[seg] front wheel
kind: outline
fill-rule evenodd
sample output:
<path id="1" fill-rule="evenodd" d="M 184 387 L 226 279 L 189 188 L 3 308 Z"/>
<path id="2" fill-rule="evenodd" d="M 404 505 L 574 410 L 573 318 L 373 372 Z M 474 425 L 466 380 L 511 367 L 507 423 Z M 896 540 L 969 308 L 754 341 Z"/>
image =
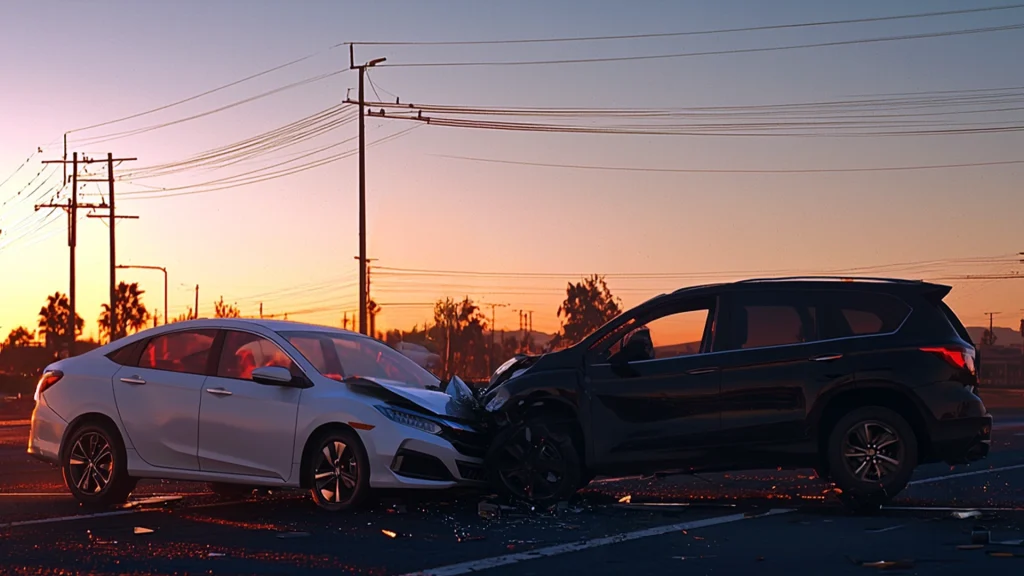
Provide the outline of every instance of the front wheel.
<path id="1" fill-rule="evenodd" d="M 527 501 L 544 506 L 567 500 L 581 487 L 582 471 L 579 455 L 569 433 L 541 419 L 536 419 L 510 426 L 498 434 L 488 451 L 486 460 L 492 483 L 499 492 L 514 499 Z"/>
<path id="2" fill-rule="evenodd" d="M 137 480 L 128 476 L 126 451 L 119 433 L 107 423 L 86 423 L 75 430 L 68 438 L 66 448 L 62 450 L 61 461 L 62 474 L 66 485 L 73 496 L 84 505 L 98 507 L 111 507 L 125 503 L 137 484 Z"/>
<path id="3" fill-rule="evenodd" d="M 892 410 L 881 407 L 864 407 L 855 410 L 841 418 L 830 434 L 827 447 L 828 470 L 832 480 L 841 491 L 841 498 L 848 507 L 859 512 L 876 510 L 905 488 L 917 464 L 918 456 L 917 440 L 912 428 L 904 418 Z"/>
<path id="4" fill-rule="evenodd" d="M 317 506 L 325 510 L 333 512 L 352 510 L 364 503 L 369 493 L 369 480 L 370 472 L 367 454 L 361 441 L 353 431 L 345 430 L 333 430 L 321 435 L 312 445 L 313 451 L 308 459 L 308 475 L 312 497 Z"/>

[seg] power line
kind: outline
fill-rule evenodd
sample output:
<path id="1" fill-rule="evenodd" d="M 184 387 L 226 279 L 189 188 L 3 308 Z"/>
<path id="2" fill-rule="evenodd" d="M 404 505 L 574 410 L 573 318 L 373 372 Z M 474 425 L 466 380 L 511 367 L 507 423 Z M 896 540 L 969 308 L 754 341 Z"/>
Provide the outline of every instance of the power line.
<path id="1" fill-rule="evenodd" d="M 564 164 L 506 160 L 455 155 L 429 154 L 436 157 L 495 164 L 556 168 L 610 171 L 665 173 L 731 174 L 798 174 L 833 173 L 885 172 L 965 168 L 1024 164 L 1024 160 L 1019 160 L 947 164 L 876 167 L 801 169 L 687 169 L 596 165 Z"/>
<path id="2" fill-rule="evenodd" d="M 221 91 L 294 65 L 335 49 L 338 45 L 325 49 L 259 72 L 243 78 L 186 98 L 164 105 L 141 112 L 115 119 L 71 130 L 67 134 L 83 131 L 113 124 L 137 118 L 174 107 Z"/>
<path id="3" fill-rule="evenodd" d="M 1024 24 L 1010 24 L 1010 25 L 892 36 L 780 46 L 663 54 L 569 59 L 502 61 L 421 62 L 382 64 L 381 67 L 449 67 L 553 65 L 658 60 L 705 56 L 767 52 L 864 44 L 957 36 L 1016 30 L 1024 28 Z"/>
<path id="4" fill-rule="evenodd" d="M 710 30 L 619 35 L 497 40 L 469 41 L 367 41 L 351 42 L 356 45 L 401 46 L 449 46 L 472 45 L 529 44 L 645 39 L 719 34 L 728 33 L 775 30 L 876 22 L 934 17 L 1009 10 L 1023 8 L 1024 4 L 1014 4 L 978 8 L 888 16 L 785 24 Z"/>

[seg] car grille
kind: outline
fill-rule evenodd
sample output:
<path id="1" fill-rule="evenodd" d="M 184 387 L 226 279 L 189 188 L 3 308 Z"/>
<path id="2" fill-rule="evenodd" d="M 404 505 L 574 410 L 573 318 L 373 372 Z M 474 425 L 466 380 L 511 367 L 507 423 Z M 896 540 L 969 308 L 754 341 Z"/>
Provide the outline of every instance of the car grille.
<path id="1" fill-rule="evenodd" d="M 486 473 L 482 465 L 460 461 L 456 461 L 459 473 L 462 478 L 473 481 L 486 481 Z"/>

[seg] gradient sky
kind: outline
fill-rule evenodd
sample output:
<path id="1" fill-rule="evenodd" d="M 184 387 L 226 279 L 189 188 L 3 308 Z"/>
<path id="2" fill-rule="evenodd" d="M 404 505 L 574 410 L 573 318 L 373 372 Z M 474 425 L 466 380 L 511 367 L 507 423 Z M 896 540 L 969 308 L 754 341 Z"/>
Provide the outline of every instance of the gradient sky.
<path id="1" fill-rule="evenodd" d="M 567 273 L 563 278 L 473 279 L 373 274 L 373 297 L 383 305 L 377 328 L 408 327 L 430 317 L 428 302 L 445 295 L 511 305 L 497 310 L 499 328 L 518 328 L 516 309 L 532 310 L 536 330 L 556 330 L 555 311 L 571 274 L 724 271 L 819 270 L 938 259 L 1015 254 L 1024 249 L 1022 165 L 922 172 L 784 175 L 615 173 L 487 164 L 439 158 L 437 153 L 539 162 L 723 169 L 883 166 L 1021 160 L 1021 134 L 923 138 L 752 138 L 521 134 L 423 126 L 403 137 L 368 151 L 368 251 L 380 266 L 421 269 Z M 70 134 L 73 151 L 138 157 L 136 168 L 173 161 L 283 125 L 339 102 L 357 79 L 351 72 L 198 120 L 94 146 L 74 146 L 74 140 L 182 118 L 349 64 L 345 48 L 325 49 L 344 41 L 497 39 L 670 32 L 876 16 L 973 7 L 980 3 L 943 1 L 855 2 L 720 0 L 716 2 L 559 0 L 507 2 L 457 1 L 49 1 L 0 3 L 0 69 L 3 73 L 0 180 L 40 146 L 45 150 L 0 190 L 0 203 L 17 194 L 40 169 L 39 159 L 60 157 L 63 132 L 154 108 L 315 52 L 315 58 L 214 95 L 132 121 Z M 673 107 L 818 101 L 859 94 L 1024 86 L 1024 30 L 957 37 L 686 59 L 541 67 L 381 68 L 371 73 L 375 84 L 412 102 L 501 106 Z M 289 318 L 336 325 L 356 305 L 357 161 L 354 157 L 300 174 L 247 187 L 199 195 L 119 201 L 120 211 L 141 217 L 117 223 L 119 263 L 167 266 L 170 276 L 170 313 L 176 316 L 192 304 L 194 285 L 200 284 L 200 314 L 211 315 L 217 297 L 240 304 L 243 314 L 294 312 Z M 755 47 L 1024 23 L 1024 9 L 1001 12 L 820 28 L 649 40 L 531 46 L 358 47 L 357 60 L 386 56 L 389 62 L 570 58 Z M 47 294 L 68 289 L 66 218 L 47 221 L 17 197 L 0 210 L 0 334 L 22 324 L 33 325 Z M 90 336 L 108 292 L 107 229 L 101 220 L 87 219 L 79 227 L 79 310 Z M 1017 327 L 1024 281 L 958 282 L 949 300 L 968 325 L 987 323 L 986 311 L 1001 311 L 996 324 Z M 611 279 L 608 284 L 627 306 L 688 282 Z M 894 271 L 907 277 L 1008 271 L 1021 268 L 1007 263 Z M 148 307 L 163 309 L 160 273 L 125 269 L 118 277 L 142 283 Z M 367 124 L 370 141 L 411 126 L 401 121 L 372 118 Z M 144 184 L 161 187 L 205 181 L 210 174 L 189 172 Z M 350 123 L 323 142 L 352 137 L 357 127 Z M 99 186 L 89 185 L 82 200 L 98 201 Z M 120 191 L 146 190 L 125 182 Z"/>

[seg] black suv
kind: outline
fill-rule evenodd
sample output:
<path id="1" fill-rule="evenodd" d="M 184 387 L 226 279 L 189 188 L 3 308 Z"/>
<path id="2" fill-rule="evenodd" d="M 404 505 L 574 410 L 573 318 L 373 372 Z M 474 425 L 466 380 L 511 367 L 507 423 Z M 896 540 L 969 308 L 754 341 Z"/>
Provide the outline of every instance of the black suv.
<path id="1" fill-rule="evenodd" d="M 848 505 L 876 507 L 903 490 L 917 465 L 942 461 L 956 465 L 987 457 L 993 420 L 977 393 L 978 356 L 965 328 L 943 300 L 952 288 L 918 280 L 814 278 L 752 280 L 689 288 L 656 297 L 620 315 L 569 349 L 541 355 L 514 357 L 495 372 L 481 397 L 494 435 L 487 457 L 495 485 L 511 496 L 541 503 L 565 499 L 595 476 L 663 472 L 703 472 L 766 468 L 813 468 L 836 484 Z"/>

